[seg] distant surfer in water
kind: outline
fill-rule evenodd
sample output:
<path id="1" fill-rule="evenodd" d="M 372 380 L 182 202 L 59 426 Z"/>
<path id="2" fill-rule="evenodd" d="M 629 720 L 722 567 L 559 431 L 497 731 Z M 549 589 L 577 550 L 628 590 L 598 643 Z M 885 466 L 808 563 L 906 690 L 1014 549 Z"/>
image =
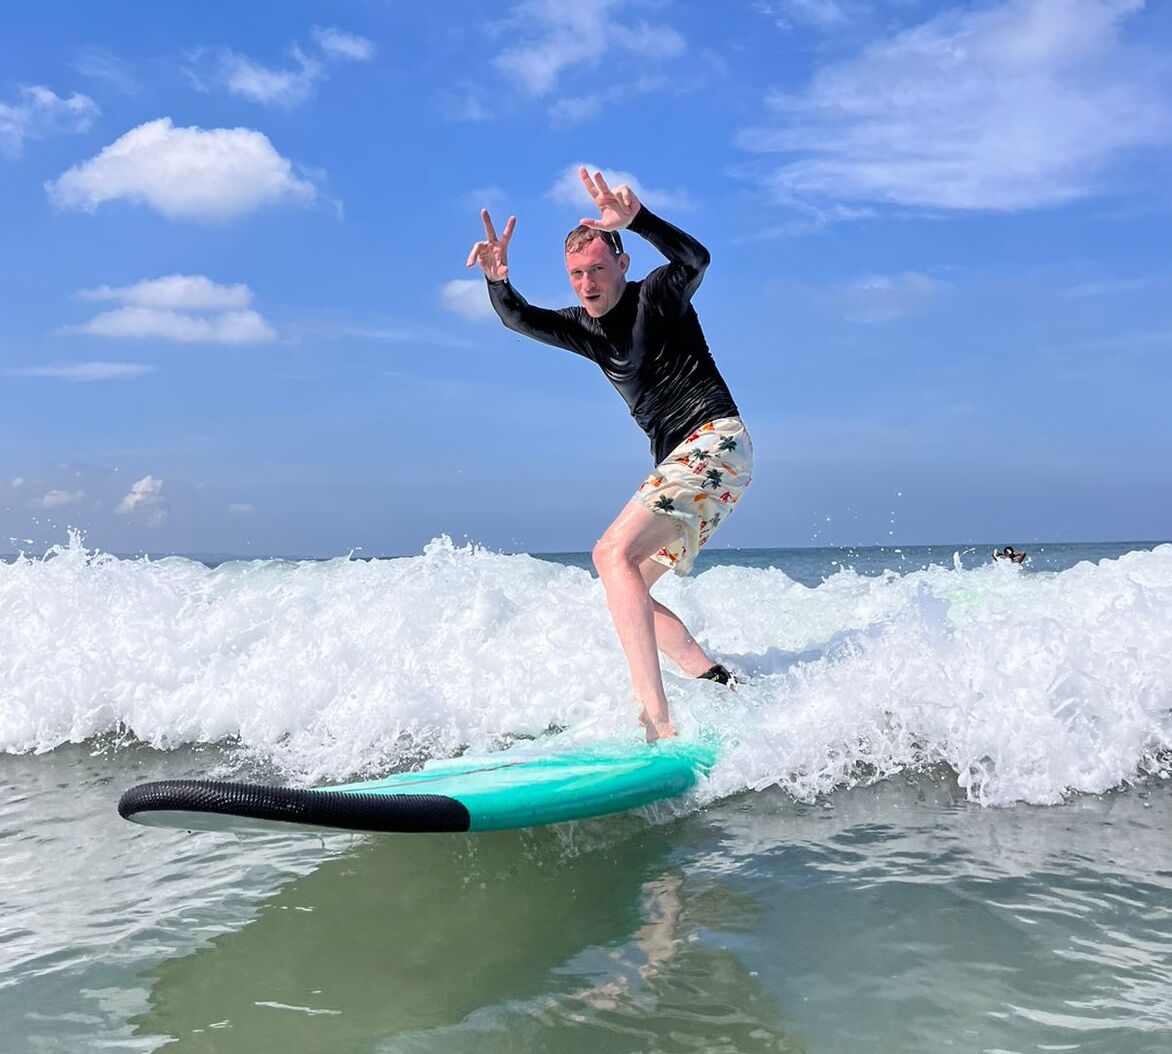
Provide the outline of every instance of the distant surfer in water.
<path id="1" fill-rule="evenodd" d="M 1025 551 L 1018 552 L 1011 546 L 1007 545 L 1001 550 L 994 550 L 993 555 L 994 561 L 1005 559 L 1009 560 L 1014 563 L 1019 564 L 1024 562 L 1028 555 Z"/>
<path id="2" fill-rule="evenodd" d="M 499 237 L 486 210 L 480 210 L 486 237 L 473 246 L 466 265 L 479 264 L 486 277 L 491 303 L 505 325 L 516 332 L 595 361 L 626 402 L 633 417 L 649 437 L 656 466 L 595 545 L 592 555 L 627 662 L 649 742 L 675 735 L 656 650 L 662 650 L 687 674 L 728 684 L 733 675 L 703 651 L 679 618 L 650 595 L 651 586 L 669 569 L 686 576 L 699 550 L 730 513 L 751 480 L 752 446 L 737 407 L 712 358 L 691 300 L 709 264 L 709 253 L 699 242 L 649 211 L 626 184 L 610 189 L 601 173 L 580 168 L 580 179 L 601 213 L 598 219 L 584 219 L 565 239 L 567 278 L 581 305 L 555 310 L 531 306 L 510 283 L 507 253 L 517 217 L 511 216 Z M 670 261 L 639 280 L 627 281 L 629 259 L 618 232 L 625 228 L 641 236 Z"/>

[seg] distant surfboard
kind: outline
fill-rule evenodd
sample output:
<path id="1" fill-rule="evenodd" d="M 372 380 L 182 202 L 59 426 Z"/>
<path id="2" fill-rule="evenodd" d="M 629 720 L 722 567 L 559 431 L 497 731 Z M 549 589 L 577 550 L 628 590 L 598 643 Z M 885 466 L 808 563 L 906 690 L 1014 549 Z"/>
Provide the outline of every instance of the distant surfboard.
<path id="1" fill-rule="evenodd" d="M 235 830 L 294 826 L 372 832 L 461 832 L 523 828 L 621 812 L 684 793 L 715 765 L 716 749 L 708 744 L 671 739 L 649 745 L 620 743 L 562 752 L 526 746 L 485 755 L 427 762 L 422 770 L 359 783 L 303 789 L 255 784 L 193 780 L 164 780 L 137 785 L 123 794 L 117 807 L 123 818 L 146 825 L 195 830 Z"/>

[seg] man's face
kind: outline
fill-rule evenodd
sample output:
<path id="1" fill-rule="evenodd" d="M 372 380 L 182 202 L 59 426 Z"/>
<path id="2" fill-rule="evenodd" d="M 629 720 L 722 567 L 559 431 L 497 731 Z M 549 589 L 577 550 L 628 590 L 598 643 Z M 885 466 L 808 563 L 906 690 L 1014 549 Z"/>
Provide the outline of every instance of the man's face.
<path id="1" fill-rule="evenodd" d="M 603 239 L 595 238 L 579 251 L 566 253 L 566 265 L 571 286 L 587 313 L 592 317 L 599 317 L 607 313 L 621 298 L 626 283 L 625 274 L 630 260 L 626 254 L 616 255 Z"/>

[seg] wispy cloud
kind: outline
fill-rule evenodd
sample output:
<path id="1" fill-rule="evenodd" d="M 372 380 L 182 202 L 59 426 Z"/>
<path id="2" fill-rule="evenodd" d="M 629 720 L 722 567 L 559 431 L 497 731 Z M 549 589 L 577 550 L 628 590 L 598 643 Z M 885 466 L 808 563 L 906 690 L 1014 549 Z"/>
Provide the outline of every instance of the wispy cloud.
<path id="1" fill-rule="evenodd" d="M 638 198 L 651 209 L 686 210 L 692 207 L 688 192 L 682 188 L 671 190 L 647 187 L 640 182 L 636 176 L 626 171 L 601 168 L 587 164 L 587 168 L 592 174 L 599 170 L 612 188 L 625 183 L 634 190 Z M 589 215 L 597 211 L 584 187 L 579 174 L 579 162 L 566 167 L 546 194 L 554 200 L 565 204 L 586 207 Z"/>
<path id="2" fill-rule="evenodd" d="M 829 28 L 838 27 L 848 20 L 847 7 L 839 0 L 755 0 L 753 8 L 760 13 L 772 18 L 782 29 L 791 29 L 796 25 Z"/>
<path id="3" fill-rule="evenodd" d="M 211 316 L 198 316 L 181 312 L 148 308 L 126 307 L 102 313 L 80 326 L 67 328 L 64 332 L 111 338 L 134 339 L 155 339 L 178 343 L 205 344 L 253 344 L 274 342 L 279 335 L 256 311 L 233 311 Z"/>
<path id="4" fill-rule="evenodd" d="M 478 123 L 492 119 L 495 113 L 486 100 L 487 92 L 482 88 L 468 82 L 458 82 L 455 91 L 449 91 L 443 94 L 440 101 L 440 107 L 443 117 L 448 121 Z"/>
<path id="5" fill-rule="evenodd" d="M 778 224 L 757 228 L 752 234 L 733 238 L 735 242 L 749 242 L 776 238 L 805 236 L 820 232 L 832 224 L 873 218 L 878 215 L 877 210 L 869 206 L 863 207 L 838 203 L 828 203 L 817 207 L 795 202 L 792 207 L 800 214 L 798 218 L 790 219 Z"/>
<path id="6" fill-rule="evenodd" d="M 227 220 L 247 215 L 264 206 L 286 202 L 309 203 L 317 196 L 314 184 L 295 175 L 293 163 L 279 154 L 264 133 L 245 128 L 204 129 L 197 127 L 175 128 L 170 118 L 160 118 L 135 127 L 87 161 L 73 167 L 45 187 L 51 201 L 60 208 L 93 211 L 103 203 L 120 199 L 147 205 L 170 219 Z"/>
<path id="7" fill-rule="evenodd" d="M 1106 336 L 1077 341 L 1068 342 L 1050 352 L 1050 357 L 1063 362 L 1090 355 L 1118 360 L 1141 359 L 1156 354 L 1166 357 L 1172 353 L 1172 329 L 1157 329 L 1146 331 L 1117 332 Z"/>
<path id="8" fill-rule="evenodd" d="M 168 510 L 163 490 L 163 481 L 148 474 L 136 481 L 118 504 L 116 511 L 120 515 L 144 517 L 148 526 L 158 526 L 166 521 Z"/>
<path id="9" fill-rule="evenodd" d="M 107 285 L 81 290 L 76 294 L 79 299 L 90 301 L 113 301 L 132 306 L 189 310 L 232 309 L 248 307 L 254 297 L 248 286 L 242 283 L 224 285 L 213 282 L 205 276 L 175 274 L 155 279 L 144 280 L 128 286 L 112 287 Z"/>
<path id="10" fill-rule="evenodd" d="M 7 368 L 0 371 L 4 376 L 17 377 L 57 379 L 75 383 L 92 382 L 130 378 L 153 372 L 153 367 L 141 364 L 117 362 L 79 362 L 40 366 Z"/>
<path id="11" fill-rule="evenodd" d="M 73 68 L 82 75 L 99 81 L 122 94 L 129 96 L 140 94 L 144 89 L 134 76 L 130 64 L 105 48 L 93 46 L 82 49 L 72 64 Z"/>
<path id="12" fill-rule="evenodd" d="M 78 298 L 90 301 L 114 301 L 124 306 L 99 314 L 80 326 L 66 327 L 61 332 L 131 339 L 156 339 L 181 343 L 233 344 L 269 343 L 277 339 L 278 333 L 260 314 L 248 307 L 252 300 L 252 291 L 245 284 L 221 285 L 201 275 L 171 275 L 120 287 L 103 286 L 79 291 Z"/>
<path id="13" fill-rule="evenodd" d="M 477 210 L 481 208 L 494 207 L 507 200 L 507 195 L 502 188 L 494 186 L 487 186 L 474 189 L 460 196 L 459 203 L 461 208 L 471 210 Z"/>
<path id="14" fill-rule="evenodd" d="M 498 28 L 520 38 L 520 42 L 505 49 L 493 61 L 498 72 L 531 96 L 540 97 L 554 90 L 564 72 L 580 67 L 594 68 L 604 61 L 611 62 L 616 53 L 637 56 L 641 61 L 676 58 L 687 50 L 686 42 L 680 33 L 668 25 L 629 20 L 629 8 L 618 0 L 600 0 L 588 5 L 567 4 L 559 0 L 527 0 L 512 9 L 508 17 Z"/>
<path id="15" fill-rule="evenodd" d="M 465 338 L 455 336 L 435 328 L 410 322 L 393 322 L 367 324 L 347 322 L 305 323 L 288 327 L 286 337 L 295 342 L 311 338 L 321 340 L 370 341 L 375 343 L 428 345 L 449 348 L 466 348 L 472 346 L 472 342 Z"/>
<path id="16" fill-rule="evenodd" d="M 774 94 L 766 100 L 777 120 L 741 133 L 737 140 L 746 151 L 790 155 L 781 165 L 757 167 L 752 174 L 781 202 L 859 201 L 950 209 L 1014 210 L 1060 204 L 1105 190 L 1111 168 L 1127 151 L 1168 141 L 1172 134 L 1172 106 L 1168 68 L 1159 55 L 1126 37 L 1127 19 L 1142 8 L 1144 0 L 1007 0 L 997 5 L 953 10 L 866 48 L 858 57 L 822 67 L 803 92 Z"/>
<path id="17" fill-rule="evenodd" d="M 322 63 L 308 57 L 294 46 L 292 53 L 295 68 L 277 69 L 267 67 L 246 56 L 229 51 L 222 53 L 220 75 L 223 84 L 229 92 L 262 104 L 290 108 L 297 106 L 308 98 L 323 75 Z"/>
<path id="18" fill-rule="evenodd" d="M 1061 290 L 1060 295 L 1073 298 L 1090 298 L 1130 292 L 1162 284 L 1170 284 L 1170 279 L 1166 276 L 1145 276 L 1140 278 L 1105 280 L 1084 283 Z"/>
<path id="19" fill-rule="evenodd" d="M 47 492 L 39 499 L 38 504 L 44 508 L 58 508 L 80 502 L 84 496 L 84 491 L 80 490 L 70 491 L 55 489 Z"/>
<path id="20" fill-rule="evenodd" d="M 472 320 L 495 318 L 495 312 L 490 303 L 484 279 L 461 280 L 448 281 L 441 288 L 441 300 L 445 309 L 453 313 Z"/>
<path id="21" fill-rule="evenodd" d="M 634 80 L 615 83 L 603 90 L 559 98 L 550 107 L 550 115 L 557 124 L 564 125 L 577 123 L 598 117 L 611 107 L 621 104 L 629 105 L 634 96 L 669 90 L 675 93 L 683 94 L 696 89 L 698 81 L 690 82 L 664 75 L 644 74 Z"/>
<path id="22" fill-rule="evenodd" d="M 326 27 L 314 26 L 311 32 L 313 39 L 325 54 L 333 58 L 355 61 L 369 61 L 374 57 L 377 49 L 373 41 L 361 36 L 343 31 L 335 27 Z"/>
<path id="23" fill-rule="evenodd" d="M 13 158 L 21 153 L 27 139 L 41 139 L 54 134 L 87 132 L 100 112 L 96 103 L 89 97 L 75 92 L 67 98 L 58 97 L 52 90 L 42 86 L 22 87 L 18 100 L 12 103 L 0 102 L 0 153 Z"/>
<path id="24" fill-rule="evenodd" d="M 919 311 L 937 297 L 942 288 L 941 283 L 920 272 L 907 271 L 890 275 L 869 275 L 842 291 L 840 297 L 847 319 L 864 324 L 880 325 L 892 322 Z"/>
<path id="25" fill-rule="evenodd" d="M 311 34 L 317 53 L 311 55 L 295 42 L 287 50 L 287 65 L 273 66 L 228 48 L 197 48 L 188 53 L 187 75 L 196 87 L 205 91 L 218 87 L 262 105 L 291 109 L 304 103 L 329 76 L 331 64 L 341 61 L 370 61 L 378 50 L 372 40 L 334 27 L 314 27 Z"/>

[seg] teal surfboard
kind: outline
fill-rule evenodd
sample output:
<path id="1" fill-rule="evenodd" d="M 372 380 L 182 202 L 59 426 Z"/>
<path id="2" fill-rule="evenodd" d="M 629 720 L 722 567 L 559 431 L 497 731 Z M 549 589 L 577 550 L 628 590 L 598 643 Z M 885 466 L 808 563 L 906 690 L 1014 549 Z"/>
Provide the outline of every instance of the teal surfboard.
<path id="1" fill-rule="evenodd" d="M 358 783 L 312 788 L 298 788 L 199 780 L 170 780 L 141 784 L 122 794 L 118 812 L 126 819 L 143 824 L 194 830 L 231 830 L 294 826 L 359 831 L 406 832 L 486 831 L 535 826 L 620 812 L 685 793 L 715 765 L 717 750 L 713 744 L 672 739 L 649 745 L 622 742 L 558 750 L 551 745 L 527 745 L 485 755 L 427 762 L 421 770 Z"/>

